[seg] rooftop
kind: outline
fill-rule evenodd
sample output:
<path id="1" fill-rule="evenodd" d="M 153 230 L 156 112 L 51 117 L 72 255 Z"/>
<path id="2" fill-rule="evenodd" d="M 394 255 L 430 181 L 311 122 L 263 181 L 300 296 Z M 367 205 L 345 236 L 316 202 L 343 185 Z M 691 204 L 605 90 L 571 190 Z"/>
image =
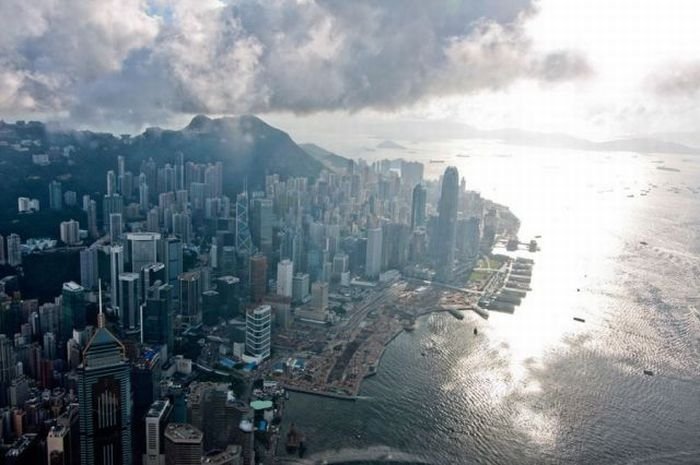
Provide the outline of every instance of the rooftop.
<path id="1" fill-rule="evenodd" d="M 200 430 L 189 424 L 183 423 L 169 423 L 167 426 L 164 434 L 166 438 L 173 442 L 184 443 L 193 443 L 191 444 L 201 443 L 203 438 L 203 434 Z"/>
<path id="2" fill-rule="evenodd" d="M 158 400 L 153 403 L 150 408 L 146 415 L 147 418 L 159 418 L 167 408 L 170 403 L 166 400 Z"/>

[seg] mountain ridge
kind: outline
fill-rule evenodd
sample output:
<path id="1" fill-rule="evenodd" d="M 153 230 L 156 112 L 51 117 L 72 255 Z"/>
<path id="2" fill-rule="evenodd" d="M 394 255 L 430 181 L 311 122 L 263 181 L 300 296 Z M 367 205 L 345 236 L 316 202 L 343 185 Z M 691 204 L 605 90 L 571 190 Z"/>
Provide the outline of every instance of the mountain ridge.
<path id="1" fill-rule="evenodd" d="M 287 133 L 270 125 L 253 115 L 213 118 L 198 114 L 182 129 L 148 128 L 135 136 L 59 128 L 37 121 L 8 123 L 0 120 L 0 176 L 9 182 L 0 183 L 0 210 L 9 211 L 16 210 L 16 198 L 20 196 L 39 198 L 43 209 L 48 207 L 48 182 L 61 177 L 64 191 L 73 190 L 80 196 L 90 194 L 97 198 L 106 190 L 106 172 L 117 168 L 116 159 L 118 155 L 124 155 L 127 169 L 138 176 L 141 162 L 152 158 L 159 166 L 176 161 L 176 153 L 183 152 L 186 161 L 205 163 L 224 162 L 224 193 L 231 197 L 240 191 L 246 179 L 250 189 L 263 189 L 266 174 L 278 173 L 284 178 L 301 176 L 315 178 L 324 166 L 295 143 Z M 43 166 L 32 163 L 32 155 L 47 154 L 51 164 Z"/>

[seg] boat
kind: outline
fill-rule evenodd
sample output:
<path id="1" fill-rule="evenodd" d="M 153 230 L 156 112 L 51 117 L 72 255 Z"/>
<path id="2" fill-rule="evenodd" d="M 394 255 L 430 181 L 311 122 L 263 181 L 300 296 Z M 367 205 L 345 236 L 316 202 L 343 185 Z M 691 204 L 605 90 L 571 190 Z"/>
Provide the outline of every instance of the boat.
<path id="1" fill-rule="evenodd" d="M 649 244 L 645 241 L 640 241 L 640 245 L 641 245 L 645 246 Z"/>
<path id="2" fill-rule="evenodd" d="M 654 376 L 654 372 L 651 370 L 645 369 L 644 372 L 645 375 L 650 376 Z"/>
<path id="3" fill-rule="evenodd" d="M 464 315 L 459 311 L 456 309 L 450 308 L 446 310 L 454 317 L 459 320 L 463 320 L 464 319 Z"/>
<path id="4" fill-rule="evenodd" d="M 506 248 L 507 251 L 514 251 L 518 249 L 519 243 L 518 239 L 516 238 L 512 238 L 507 241 Z"/>
<path id="5" fill-rule="evenodd" d="M 430 163 L 443 163 L 446 161 L 442 160 L 436 159 L 432 159 L 431 158 Z"/>
<path id="6" fill-rule="evenodd" d="M 574 317 L 573 320 L 579 322 L 584 323 L 585 321 L 585 319 L 578 317 Z"/>
<path id="7" fill-rule="evenodd" d="M 471 156 L 467 154 L 457 154 L 456 156 L 459 158 L 468 158 Z"/>
<path id="8" fill-rule="evenodd" d="M 538 251 L 538 244 L 536 240 L 532 239 L 529 244 L 529 246 L 528 248 L 530 252 L 534 252 Z"/>
<path id="9" fill-rule="evenodd" d="M 403 327 L 405 331 L 410 332 L 414 330 L 415 328 L 415 320 L 413 319 L 412 319 L 405 321 Z"/>
<path id="10" fill-rule="evenodd" d="M 296 429 L 294 424 L 292 424 L 288 433 L 287 432 L 286 449 L 287 453 L 301 452 L 301 448 L 303 444 L 303 435 Z"/>

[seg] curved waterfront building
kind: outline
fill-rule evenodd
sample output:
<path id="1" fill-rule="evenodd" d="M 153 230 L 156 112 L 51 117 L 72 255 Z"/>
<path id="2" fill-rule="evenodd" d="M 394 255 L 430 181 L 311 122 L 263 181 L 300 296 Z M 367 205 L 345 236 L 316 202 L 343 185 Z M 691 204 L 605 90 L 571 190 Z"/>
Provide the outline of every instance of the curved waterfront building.
<path id="1" fill-rule="evenodd" d="M 443 176 L 441 195 L 438 206 L 438 222 L 436 230 L 437 239 L 436 243 L 441 245 L 436 251 L 436 275 L 439 280 L 448 281 L 452 279 L 452 275 L 455 252 L 455 244 L 459 194 L 459 174 L 457 168 L 451 166 L 446 169 Z"/>

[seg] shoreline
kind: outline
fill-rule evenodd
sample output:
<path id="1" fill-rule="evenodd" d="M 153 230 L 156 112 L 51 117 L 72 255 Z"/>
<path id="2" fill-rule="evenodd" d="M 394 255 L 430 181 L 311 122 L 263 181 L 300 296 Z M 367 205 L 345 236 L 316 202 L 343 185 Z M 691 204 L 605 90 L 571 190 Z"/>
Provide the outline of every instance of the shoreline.
<path id="1" fill-rule="evenodd" d="M 354 401 L 358 400 L 358 395 L 348 395 L 340 394 L 324 391 L 316 391 L 309 389 L 285 384 L 284 389 L 292 392 L 323 397 L 339 400 L 350 401 Z"/>
<path id="2" fill-rule="evenodd" d="M 405 332 L 409 332 L 402 326 L 395 331 L 393 335 L 384 343 L 382 349 L 378 355 L 376 361 L 369 367 L 374 366 L 374 369 L 369 371 L 362 376 L 357 386 L 357 390 L 352 394 L 341 394 L 325 391 L 316 391 L 311 389 L 285 384 L 285 389 L 294 392 L 339 400 L 350 401 L 355 401 L 361 398 L 360 393 L 364 380 L 378 374 L 381 361 L 386 350 L 390 344 L 400 335 Z M 460 310 L 456 310 L 441 308 L 429 310 L 416 315 L 416 319 L 428 316 L 432 314 L 441 313 L 449 313 L 455 320 L 460 321 L 464 320 L 455 316 L 451 311 L 475 311 L 472 309 Z"/>

